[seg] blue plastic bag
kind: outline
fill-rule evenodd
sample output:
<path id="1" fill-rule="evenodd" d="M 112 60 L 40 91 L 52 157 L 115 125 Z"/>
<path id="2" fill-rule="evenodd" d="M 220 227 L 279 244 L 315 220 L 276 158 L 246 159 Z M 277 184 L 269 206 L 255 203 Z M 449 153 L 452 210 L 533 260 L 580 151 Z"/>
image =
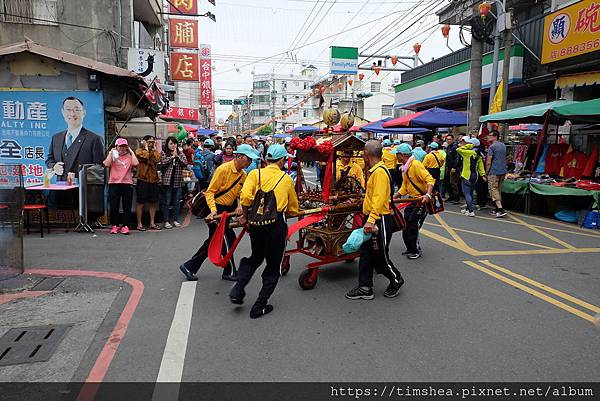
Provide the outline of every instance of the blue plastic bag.
<path id="1" fill-rule="evenodd" d="M 589 211 L 586 215 L 582 225 L 584 228 L 593 229 L 600 229 L 600 211 Z"/>
<path id="2" fill-rule="evenodd" d="M 350 253 L 357 252 L 360 248 L 363 243 L 371 238 L 372 234 L 365 234 L 363 228 L 355 229 L 348 238 L 346 242 L 343 246 L 344 252 L 348 254 Z"/>
<path id="3" fill-rule="evenodd" d="M 562 221 L 572 223 L 576 223 L 578 222 L 577 211 L 573 210 L 563 210 L 556 212 L 554 215 L 555 218 Z"/>

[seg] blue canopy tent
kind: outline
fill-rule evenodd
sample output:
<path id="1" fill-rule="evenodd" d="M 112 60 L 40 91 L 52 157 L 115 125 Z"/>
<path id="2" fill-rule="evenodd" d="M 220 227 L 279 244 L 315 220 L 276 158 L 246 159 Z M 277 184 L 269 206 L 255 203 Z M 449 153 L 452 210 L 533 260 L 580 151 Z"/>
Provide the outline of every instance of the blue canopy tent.
<path id="1" fill-rule="evenodd" d="M 468 125 L 468 117 L 467 113 L 433 107 L 433 108 L 394 119 L 388 121 L 383 124 L 383 128 L 412 127 L 438 128 L 456 126 L 463 126 Z"/>
<path id="2" fill-rule="evenodd" d="M 273 138 L 288 138 L 293 136 L 287 133 L 277 133 L 279 134 L 275 134 L 274 133 Z"/>
<path id="3" fill-rule="evenodd" d="M 384 128 L 384 124 L 394 118 L 388 117 L 381 120 L 369 123 L 360 127 L 359 131 L 365 132 L 387 134 L 420 134 L 430 131 L 425 128 L 414 128 L 410 127 L 396 128 Z"/>
<path id="4" fill-rule="evenodd" d="M 310 126 L 301 126 L 297 127 L 294 127 L 293 129 L 286 131 L 289 133 L 314 133 L 319 131 L 320 130 L 318 127 Z"/>
<path id="5" fill-rule="evenodd" d="M 197 133 L 198 136 L 207 136 L 211 135 L 216 134 L 219 132 L 216 130 L 206 129 L 202 128 L 198 128 Z"/>

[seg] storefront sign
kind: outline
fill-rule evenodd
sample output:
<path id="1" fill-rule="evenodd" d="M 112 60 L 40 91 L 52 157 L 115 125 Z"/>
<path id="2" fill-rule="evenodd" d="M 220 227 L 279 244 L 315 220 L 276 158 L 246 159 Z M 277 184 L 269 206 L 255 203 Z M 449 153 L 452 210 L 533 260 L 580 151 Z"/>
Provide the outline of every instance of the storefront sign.
<path id="1" fill-rule="evenodd" d="M 199 62 L 197 53 L 180 53 L 174 52 L 170 54 L 170 64 L 172 80 L 177 81 L 199 81 Z"/>
<path id="2" fill-rule="evenodd" d="M 149 55 L 154 55 L 153 71 L 145 78 L 152 80 L 156 77 L 163 83 L 165 82 L 164 52 L 149 49 L 133 48 L 128 48 L 128 69 L 137 73 L 145 72 L 148 66 L 147 60 Z"/>
<path id="3" fill-rule="evenodd" d="M 577 56 L 595 51 L 600 50 L 600 1 L 596 0 L 584 0 L 560 10 L 545 17 L 544 24 L 544 32 L 542 54 L 542 64 L 545 64 Z"/>
<path id="4" fill-rule="evenodd" d="M 102 92 L 57 92 L 35 91 L 0 91 L 0 164 L 21 164 L 25 185 L 42 184 L 45 171 L 58 162 L 64 163 L 64 172 L 77 172 L 77 166 L 81 164 L 100 164 L 104 158 L 104 112 Z M 8 171 L 0 169 L 0 183 L 7 179 Z"/>
<path id="5" fill-rule="evenodd" d="M 170 8 L 170 13 L 183 14 L 190 15 L 194 15 L 198 13 L 197 0 L 169 0 Z"/>
<path id="6" fill-rule="evenodd" d="M 355 75 L 358 71 L 358 48 L 350 47 L 340 47 L 332 46 L 330 49 L 330 74 L 345 75 Z"/>
<path id="7" fill-rule="evenodd" d="M 169 21 L 169 35 L 171 48 L 189 48 L 198 49 L 198 20 L 187 19 L 171 18 Z"/>
<path id="8" fill-rule="evenodd" d="M 159 115 L 161 118 L 178 119 L 183 119 L 187 120 L 198 121 L 199 117 L 198 110 L 193 108 L 175 107 L 170 107 L 167 109 L 167 113 Z"/>

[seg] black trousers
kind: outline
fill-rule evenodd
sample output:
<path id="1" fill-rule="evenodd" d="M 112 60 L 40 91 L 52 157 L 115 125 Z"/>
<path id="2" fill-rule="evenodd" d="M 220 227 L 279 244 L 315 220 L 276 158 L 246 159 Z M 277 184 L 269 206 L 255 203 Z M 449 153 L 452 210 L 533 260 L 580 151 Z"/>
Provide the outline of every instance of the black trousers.
<path id="1" fill-rule="evenodd" d="M 268 300 L 273 293 L 275 289 L 281 273 L 281 264 L 286 247 L 288 227 L 284 217 L 282 213 L 278 213 L 278 218 L 276 222 L 269 226 L 261 227 L 250 227 L 249 232 L 251 243 L 251 256 L 242 258 L 240 262 L 237 278 L 237 282 L 231 291 L 230 296 L 238 298 L 243 298 L 245 294 L 245 288 L 260 265 L 266 260 L 266 265 L 261 276 L 263 284 L 255 305 L 263 307 L 267 304 Z"/>
<path id="2" fill-rule="evenodd" d="M 392 187 L 395 191 L 395 188 L 398 184 L 398 172 L 396 168 L 392 169 L 390 169 L 388 170 L 392 179 Z"/>
<path id="3" fill-rule="evenodd" d="M 110 225 L 119 225 L 119 213 L 121 201 L 122 201 L 123 211 L 123 217 L 121 224 L 125 226 L 131 224 L 131 214 L 133 195 L 133 189 L 131 184 L 109 184 L 109 193 L 110 215 Z"/>
<path id="4" fill-rule="evenodd" d="M 405 208 L 404 215 L 406 223 L 406 226 L 402 233 L 407 252 L 412 253 L 420 253 L 421 249 L 419 241 L 419 230 L 423 223 L 427 215 L 427 210 L 425 206 L 411 205 Z"/>
<path id="5" fill-rule="evenodd" d="M 476 187 L 477 199 L 477 203 L 480 207 L 484 207 L 487 205 L 488 197 L 488 182 L 484 181 L 482 177 L 478 177 L 478 179 Z"/>
<path id="6" fill-rule="evenodd" d="M 209 245 L 217 228 L 217 223 L 208 224 L 209 232 L 209 236 L 192 257 L 192 258 L 185 262 L 184 265 L 191 273 L 196 274 L 200 268 L 202 264 L 207 258 Z M 225 231 L 225 239 L 221 253 L 223 257 L 225 256 L 236 239 L 236 235 L 232 228 L 227 227 Z M 224 269 L 223 275 L 230 275 L 237 273 L 234 260 L 232 258 Z M 236 207 L 235 205 L 229 206 L 225 206 L 217 204 L 217 212 L 220 214 L 225 211 L 229 213 L 235 211 Z"/>
<path id="7" fill-rule="evenodd" d="M 382 274 L 392 282 L 399 282 L 402 276 L 389 258 L 389 246 L 392 236 L 392 215 L 385 215 L 376 223 L 379 232 L 369 240 L 363 243 L 360 249 L 359 272 L 359 286 L 368 287 L 373 287 L 373 271 Z"/>
<path id="8" fill-rule="evenodd" d="M 440 177 L 441 173 L 440 168 L 429 168 L 427 169 L 430 174 L 435 180 L 434 187 L 434 191 L 436 192 L 440 192 L 440 188 L 441 182 Z"/>

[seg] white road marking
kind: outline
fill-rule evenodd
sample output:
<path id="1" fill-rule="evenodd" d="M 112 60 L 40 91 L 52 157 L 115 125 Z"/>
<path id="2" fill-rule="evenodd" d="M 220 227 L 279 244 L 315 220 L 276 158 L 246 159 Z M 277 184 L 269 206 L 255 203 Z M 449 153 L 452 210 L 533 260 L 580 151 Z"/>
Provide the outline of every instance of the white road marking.
<path id="1" fill-rule="evenodd" d="M 174 315 L 167 339 L 157 379 L 157 383 L 166 382 L 172 382 L 179 383 L 181 382 L 187 347 L 192 315 L 197 281 L 187 281 L 182 283 Z M 173 386 L 161 386 L 158 384 L 155 388 L 152 400 L 155 401 L 178 400 L 179 388 L 175 392 Z"/>

